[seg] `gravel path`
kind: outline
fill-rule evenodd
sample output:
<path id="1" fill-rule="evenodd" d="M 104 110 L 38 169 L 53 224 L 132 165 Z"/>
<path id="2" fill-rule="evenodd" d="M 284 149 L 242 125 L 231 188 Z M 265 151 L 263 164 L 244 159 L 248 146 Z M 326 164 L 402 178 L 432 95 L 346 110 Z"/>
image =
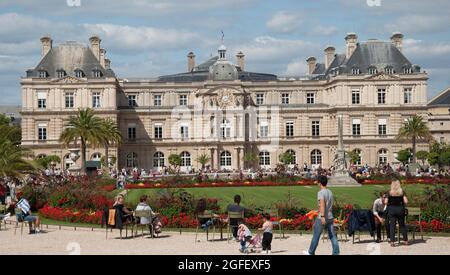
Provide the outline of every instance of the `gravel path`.
<path id="1" fill-rule="evenodd" d="M 29 235 L 27 228 L 24 228 L 24 235 L 20 235 L 20 228 L 14 236 L 14 228 L 9 224 L 7 229 L 2 228 L 0 232 L 1 254 L 112 254 L 188 254 L 209 255 L 214 254 L 239 255 L 239 244 L 233 241 L 223 241 L 207 242 L 205 233 L 199 234 L 199 242 L 195 243 L 195 233 L 189 233 L 163 232 L 160 238 L 151 239 L 146 236 L 133 239 L 118 239 L 120 233 L 116 230 L 108 235 L 108 239 L 105 238 L 105 231 L 98 229 L 94 231 L 84 228 L 75 230 L 67 227 L 60 230 L 56 227 L 45 228 L 44 233 Z M 378 245 L 373 242 L 369 236 L 361 236 L 362 242 L 353 245 L 351 240 L 347 242 L 340 242 L 341 254 L 443 254 L 450 255 L 450 237 L 425 237 L 424 241 L 412 241 L 409 247 L 399 246 L 391 248 L 386 241 Z M 287 235 L 287 239 L 275 239 L 272 243 L 272 255 L 293 254 L 302 254 L 302 251 L 308 248 L 312 235 L 297 235 Z M 330 240 L 320 241 L 317 254 L 331 254 Z M 219 238 L 218 234 L 214 237 Z"/>

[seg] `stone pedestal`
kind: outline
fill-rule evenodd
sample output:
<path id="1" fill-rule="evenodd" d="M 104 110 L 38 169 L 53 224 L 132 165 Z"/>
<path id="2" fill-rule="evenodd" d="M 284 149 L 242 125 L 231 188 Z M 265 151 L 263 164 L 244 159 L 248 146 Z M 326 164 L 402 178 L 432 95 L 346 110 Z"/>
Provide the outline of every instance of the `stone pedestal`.
<path id="1" fill-rule="evenodd" d="M 329 178 L 327 186 L 330 187 L 360 187 L 361 185 L 354 179 L 347 174 L 340 173 L 336 173 L 336 174 Z"/>

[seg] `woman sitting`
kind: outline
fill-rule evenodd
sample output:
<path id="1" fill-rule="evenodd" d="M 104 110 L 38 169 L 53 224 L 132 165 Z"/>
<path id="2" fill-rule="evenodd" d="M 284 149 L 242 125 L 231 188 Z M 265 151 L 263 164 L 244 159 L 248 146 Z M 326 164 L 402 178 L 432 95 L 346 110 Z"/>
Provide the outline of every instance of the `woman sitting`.
<path id="1" fill-rule="evenodd" d="M 194 212 L 196 217 L 197 217 L 198 221 L 203 229 L 207 230 L 209 226 L 213 224 L 213 218 L 219 218 L 220 216 L 215 214 L 211 214 L 210 217 L 200 218 L 199 217 L 199 216 L 206 215 L 208 211 L 207 210 L 207 206 L 206 199 L 203 198 L 198 201 L 196 208 Z"/>
<path id="2" fill-rule="evenodd" d="M 133 221 L 133 212 L 124 206 L 124 196 L 122 195 L 118 195 L 114 204 L 113 207 L 116 211 L 116 217 L 120 217 L 120 220 L 122 224 L 125 223 L 129 223 Z"/>
<path id="3" fill-rule="evenodd" d="M 142 210 L 146 211 L 150 211 L 151 215 L 151 217 L 150 218 L 146 217 L 141 217 L 140 220 L 140 224 L 144 225 L 148 225 L 152 224 L 153 226 L 154 234 L 160 234 L 161 232 L 162 224 L 158 216 L 159 214 L 160 213 L 155 213 L 148 204 L 147 199 L 148 201 L 148 199 L 147 195 L 142 195 L 140 198 L 140 203 L 136 206 L 136 211 L 142 211 Z"/>

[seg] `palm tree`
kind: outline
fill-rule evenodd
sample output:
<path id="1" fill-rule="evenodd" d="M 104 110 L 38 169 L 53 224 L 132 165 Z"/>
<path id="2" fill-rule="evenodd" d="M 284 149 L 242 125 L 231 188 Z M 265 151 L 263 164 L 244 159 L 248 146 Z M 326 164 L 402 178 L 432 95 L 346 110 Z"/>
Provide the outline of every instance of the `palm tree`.
<path id="1" fill-rule="evenodd" d="M 198 156 L 197 161 L 197 162 L 201 164 L 202 170 L 205 168 L 206 163 L 208 163 L 209 162 L 211 158 L 206 154 L 202 154 Z"/>
<path id="2" fill-rule="evenodd" d="M 410 118 L 406 120 L 400 129 L 399 128 L 398 138 L 403 139 L 407 139 L 412 141 L 412 162 L 415 163 L 417 158 L 416 153 L 416 144 L 418 140 L 428 140 L 432 138 L 430 131 L 428 127 L 421 116 L 415 115 Z"/>
<path id="3" fill-rule="evenodd" d="M 103 132 L 103 120 L 95 115 L 92 109 L 88 108 L 86 109 L 79 109 L 77 116 L 71 116 L 63 131 L 60 136 L 60 141 L 67 146 L 73 142 L 75 143 L 80 139 L 81 153 L 81 173 L 86 175 L 86 149 L 88 145 L 97 145 L 102 143 L 104 135 Z"/>
<path id="4" fill-rule="evenodd" d="M 102 127 L 102 142 L 105 148 L 105 157 L 106 167 L 108 170 L 109 166 L 109 147 L 114 144 L 120 144 L 122 141 L 122 136 L 118 128 L 117 123 L 110 118 L 106 118 L 108 119 L 103 120 Z"/>
<path id="5" fill-rule="evenodd" d="M 35 163 L 26 159 L 31 156 L 30 151 L 19 146 L 15 144 L 10 140 L 1 135 L 0 140 L 0 176 L 4 177 L 6 176 L 16 178 L 20 178 L 34 171 L 38 168 L 38 165 Z"/>

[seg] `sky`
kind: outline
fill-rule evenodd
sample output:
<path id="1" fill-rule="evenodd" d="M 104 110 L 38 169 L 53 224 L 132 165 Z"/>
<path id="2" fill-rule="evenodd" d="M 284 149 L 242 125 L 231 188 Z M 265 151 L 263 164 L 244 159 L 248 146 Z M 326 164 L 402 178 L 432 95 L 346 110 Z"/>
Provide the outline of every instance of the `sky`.
<path id="1" fill-rule="evenodd" d="M 55 45 L 68 41 L 76 41 L 87 44 L 90 36 L 97 35 L 102 39 L 102 45 L 107 51 L 107 56 L 112 62 L 112 68 L 120 78 L 135 77 L 151 77 L 187 71 L 187 52 L 194 51 L 197 64 L 216 54 L 223 32 L 229 60 L 235 62 L 235 54 L 242 50 L 246 56 L 246 70 L 276 74 L 280 76 L 301 76 L 307 73 L 306 59 L 313 55 L 322 63 L 324 59 L 324 49 L 329 45 L 336 47 L 338 53 L 343 53 L 345 49 L 345 37 L 348 32 L 357 32 L 359 42 L 373 38 L 388 41 L 392 33 L 398 31 L 404 34 L 403 52 L 412 63 L 420 65 L 429 75 L 428 97 L 431 98 L 450 85 L 450 0 L 424 1 L 420 0 L 223 0 L 40 0 L 0 0 L 0 105 L 20 105 L 20 78 L 24 76 L 27 69 L 36 67 L 39 62 L 41 50 L 40 38 L 45 35 L 51 35 Z"/>

